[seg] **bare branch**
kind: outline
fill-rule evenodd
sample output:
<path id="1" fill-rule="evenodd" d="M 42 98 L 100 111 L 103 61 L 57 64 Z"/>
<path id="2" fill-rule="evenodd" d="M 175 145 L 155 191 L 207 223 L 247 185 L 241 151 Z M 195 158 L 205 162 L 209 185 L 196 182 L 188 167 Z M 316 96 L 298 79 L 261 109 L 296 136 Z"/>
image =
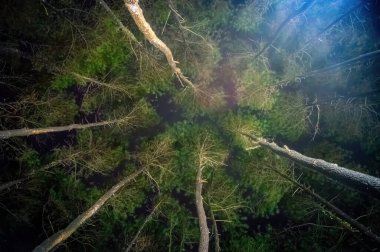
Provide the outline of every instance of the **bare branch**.
<path id="1" fill-rule="evenodd" d="M 93 205 L 83 213 L 76 218 L 65 228 L 59 231 L 51 236 L 45 240 L 32 251 L 36 252 L 49 251 L 66 240 L 83 224 L 90 218 L 96 214 L 101 207 L 122 188 L 136 178 L 140 174 L 145 170 L 145 167 L 138 170 L 127 177 L 115 185 L 109 190 L 100 198 L 96 201 L 94 205 Z"/>

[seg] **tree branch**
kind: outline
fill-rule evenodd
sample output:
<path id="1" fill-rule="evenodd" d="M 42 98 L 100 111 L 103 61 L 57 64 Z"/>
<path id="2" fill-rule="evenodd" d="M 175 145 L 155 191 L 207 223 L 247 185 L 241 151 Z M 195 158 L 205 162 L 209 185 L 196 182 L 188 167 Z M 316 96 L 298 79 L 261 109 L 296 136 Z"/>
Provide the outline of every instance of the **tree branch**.
<path id="1" fill-rule="evenodd" d="M 127 184 L 133 180 L 140 174 L 145 170 L 145 168 L 141 168 L 124 179 L 115 185 L 109 190 L 100 198 L 96 201 L 94 205 L 93 205 L 83 213 L 76 218 L 65 228 L 59 231 L 51 236 L 45 240 L 32 251 L 37 252 L 48 251 L 52 249 L 58 245 L 63 242 L 68 238 L 83 224 L 90 218 L 95 215 L 100 208 L 115 194 L 122 188 Z"/>
<path id="2" fill-rule="evenodd" d="M 164 54 L 170 67 L 171 67 L 172 71 L 179 79 L 181 81 L 185 82 L 189 87 L 195 88 L 194 84 L 186 77 L 183 74 L 181 70 L 177 65 L 178 62 L 174 60 L 172 52 L 168 46 L 164 42 L 158 38 L 156 34 L 153 30 L 150 25 L 146 20 L 144 16 L 141 8 L 138 3 L 138 0 L 124 0 L 125 5 L 130 13 L 137 26 L 144 36 L 150 43 Z"/>

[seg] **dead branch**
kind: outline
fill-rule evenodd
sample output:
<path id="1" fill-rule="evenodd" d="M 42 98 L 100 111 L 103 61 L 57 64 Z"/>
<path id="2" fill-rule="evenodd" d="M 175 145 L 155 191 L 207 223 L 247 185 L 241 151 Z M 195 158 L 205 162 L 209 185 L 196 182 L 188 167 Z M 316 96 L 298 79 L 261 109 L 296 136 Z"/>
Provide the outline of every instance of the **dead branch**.
<path id="1" fill-rule="evenodd" d="M 122 188 L 133 180 L 145 170 L 145 167 L 138 170 L 127 177 L 115 185 L 109 190 L 100 198 L 96 201 L 94 205 L 93 205 L 83 213 L 76 218 L 65 228 L 61 230 L 49 237 L 45 240 L 32 251 L 36 252 L 49 251 L 66 240 L 83 224 L 90 218 L 96 214 L 101 207 Z"/>
<path id="2" fill-rule="evenodd" d="M 7 139 L 12 137 L 21 136 L 26 136 L 43 134 L 55 132 L 70 131 L 76 129 L 84 129 L 94 127 L 105 126 L 113 124 L 116 124 L 125 123 L 131 120 L 133 117 L 128 116 L 128 117 L 120 119 L 99 122 L 86 124 L 74 124 L 62 126 L 49 127 L 43 128 L 38 128 L 30 129 L 26 128 L 20 129 L 6 130 L 0 131 L 0 139 Z"/>

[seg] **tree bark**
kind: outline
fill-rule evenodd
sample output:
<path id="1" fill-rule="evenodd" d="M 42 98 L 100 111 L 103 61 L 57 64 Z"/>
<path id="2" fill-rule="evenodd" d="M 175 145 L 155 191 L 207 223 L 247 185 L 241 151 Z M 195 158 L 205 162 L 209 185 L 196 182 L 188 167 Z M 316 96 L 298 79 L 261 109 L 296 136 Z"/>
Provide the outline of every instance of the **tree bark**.
<path id="1" fill-rule="evenodd" d="M 28 128 L 9 130 L 0 131 L 0 139 L 7 139 L 13 137 L 22 136 L 26 136 L 42 134 L 51 133 L 55 132 L 70 131 L 76 129 L 84 129 L 93 127 L 104 126 L 112 124 L 114 124 L 126 122 L 131 119 L 133 118 L 131 117 L 121 119 L 113 120 L 99 122 L 86 124 L 74 124 L 62 126 L 49 127 L 43 128 L 28 129 Z"/>
<path id="2" fill-rule="evenodd" d="M 172 52 L 168 46 L 164 42 L 158 38 L 156 34 L 153 30 L 150 25 L 146 20 L 144 16 L 141 8 L 138 3 L 138 0 L 124 0 L 125 5 L 127 8 L 139 30 L 143 33 L 144 36 L 150 43 L 164 54 L 167 60 L 167 61 L 173 72 L 180 80 L 184 82 L 189 86 L 194 88 L 194 84 L 184 76 L 181 70 L 177 65 L 178 62 L 174 60 Z"/>
<path id="3" fill-rule="evenodd" d="M 286 148 L 279 147 L 276 143 L 270 142 L 262 138 L 258 138 L 244 133 L 241 133 L 254 141 L 261 146 L 269 149 L 278 154 L 304 166 L 314 171 L 316 171 L 325 175 L 328 177 L 336 180 L 347 186 L 354 188 L 370 195 L 376 198 L 380 199 L 380 178 L 375 177 L 362 173 L 338 166 L 337 164 L 327 162 L 323 160 L 308 157 L 286 147 Z"/>
<path id="4" fill-rule="evenodd" d="M 357 229 L 365 235 L 373 240 L 379 244 L 380 244 L 380 237 L 370 231 L 370 229 L 349 216 L 349 215 L 344 212 L 340 209 L 335 206 L 309 188 L 301 184 L 290 177 L 274 168 L 270 168 L 284 178 L 288 180 L 300 188 L 305 191 L 319 201 L 338 216 L 349 223 L 351 226 Z"/>
<path id="5" fill-rule="evenodd" d="M 200 252 L 204 252 L 208 251 L 209 239 L 209 230 L 207 224 L 207 220 L 205 212 L 203 205 L 202 189 L 203 185 L 202 174 L 202 169 L 203 169 L 202 165 L 199 165 L 197 170 L 196 183 L 196 190 L 195 194 L 196 200 L 196 206 L 199 222 L 200 234 L 200 238 L 198 250 Z"/>
<path id="6" fill-rule="evenodd" d="M 215 239 L 215 252 L 220 252 L 220 244 L 219 233 L 216 220 L 212 209 L 211 208 L 210 206 L 210 216 L 212 220 L 213 224 L 213 227 Z"/>
<path id="7" fill-rule="evenodd" d="M 90 218 L 95 215 L 100 208 L 116 193 L 127 184 L 134 179 L 145 170 L 145 168 L 141 168 L 124 179 L 115 185 L 109 190 L 100 198 L 96 201 L 94 205 L 93 205 L 83 213 L 76 218 L 65 228 L 59 231 L 51 236 L 45 240 L 32 251 L 36 252 L 49 251 L 58 245 L 63 242 L 68 238 L 83 224 Z"/>

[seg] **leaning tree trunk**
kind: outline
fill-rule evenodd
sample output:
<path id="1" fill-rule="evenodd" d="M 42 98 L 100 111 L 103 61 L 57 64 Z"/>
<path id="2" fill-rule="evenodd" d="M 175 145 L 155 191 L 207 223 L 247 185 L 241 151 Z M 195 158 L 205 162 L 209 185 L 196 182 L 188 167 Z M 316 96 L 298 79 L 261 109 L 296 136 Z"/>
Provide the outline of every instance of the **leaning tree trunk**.
<path id="1" fill-rule="evenodd" d="M 157 36 L 153 30 L 150 25 L 146 20 L 144 16 L 141 8 L 139 5 L 138 0 L 124 0 L 125 5 L 132 17 L 139 30 L 143 33 L 144 36 L 150 43 L 164 54 L 167 60 L 167 61 L 173 72 L 178 78 L 181 82 L 185 82 L 190 87 L 194 88 L 194 84 L 188 79 L 184 76 L 181 70 L 177 65 L 178 62 L 174 60 L 172 52 L 168 46 L 160 39 Z"/>
<path id="2" fill-rule="evenodd" d="M 290 159 L 298 163 L 307 167 L 312 170 L 323 174 L 330 178 L 334 179 L 350 187 L 352 187 L 368 194 L 379 199 L 380 199 L 380 178 L 375 177 L 362 173 L 338 166 L 337 164 L 327 162 L 323 160 L 319 159 L 308 157 L 288 148 L 287 147 L 283 148 L 272 142 L 268 142 L 266 139 L 255 137 L 244 133 L 240 133 L 251 139 L 256 143 L 263 147 L 267 148 L 280 155 Z"/>
<path id="3" fill-rule="evenodd" d="M 56 132 L 69 131 L 76 129 L 84 129 L 93 127 L 104 126 L 112 124 L 124 123 L 133 118 L 131 117 L 127 117 L 127 118 L 105 121 L 93 123 L 83 124 L 74 124 L 62 126 L 49 127 L 43 128 L 28 129 L 28 128 L 19 129 L 7 130 L 0 131 L 0 139 L 7 139 L 12 137 L 36 135 Z"/>
<path id="4" fill-rule="evenodd" d="M 145 170 L 145 168 L 141 168 L 118 183 L 105 193 L 102 197 L 98 199 L 94 205 L 93 205 L 83 213 L 76 218 L 65 228 L 59 231 L 51 236 L 45 240 L 32 251 L 36 252 L 49 251 L 67 239 L 83 224 L 90 218 L 95 215 L 100 208 L 115 194 L 122 188 L 127 184 L 133 180 L 141 173 Z"/>
<path id="5" fill-rule="evenodd" d="M 370 229 L 351 217 L 343 211 L 335 206 L 315 192 L 309 188 L 294 180 L 294 179 L 274 168 L 270 168 L 274 171 L 281 176 L 294 184 L 312 196 L 330 210 L 342 219 L 371 239 L 380 244 L 380 237 L 373 233 Z"/>

